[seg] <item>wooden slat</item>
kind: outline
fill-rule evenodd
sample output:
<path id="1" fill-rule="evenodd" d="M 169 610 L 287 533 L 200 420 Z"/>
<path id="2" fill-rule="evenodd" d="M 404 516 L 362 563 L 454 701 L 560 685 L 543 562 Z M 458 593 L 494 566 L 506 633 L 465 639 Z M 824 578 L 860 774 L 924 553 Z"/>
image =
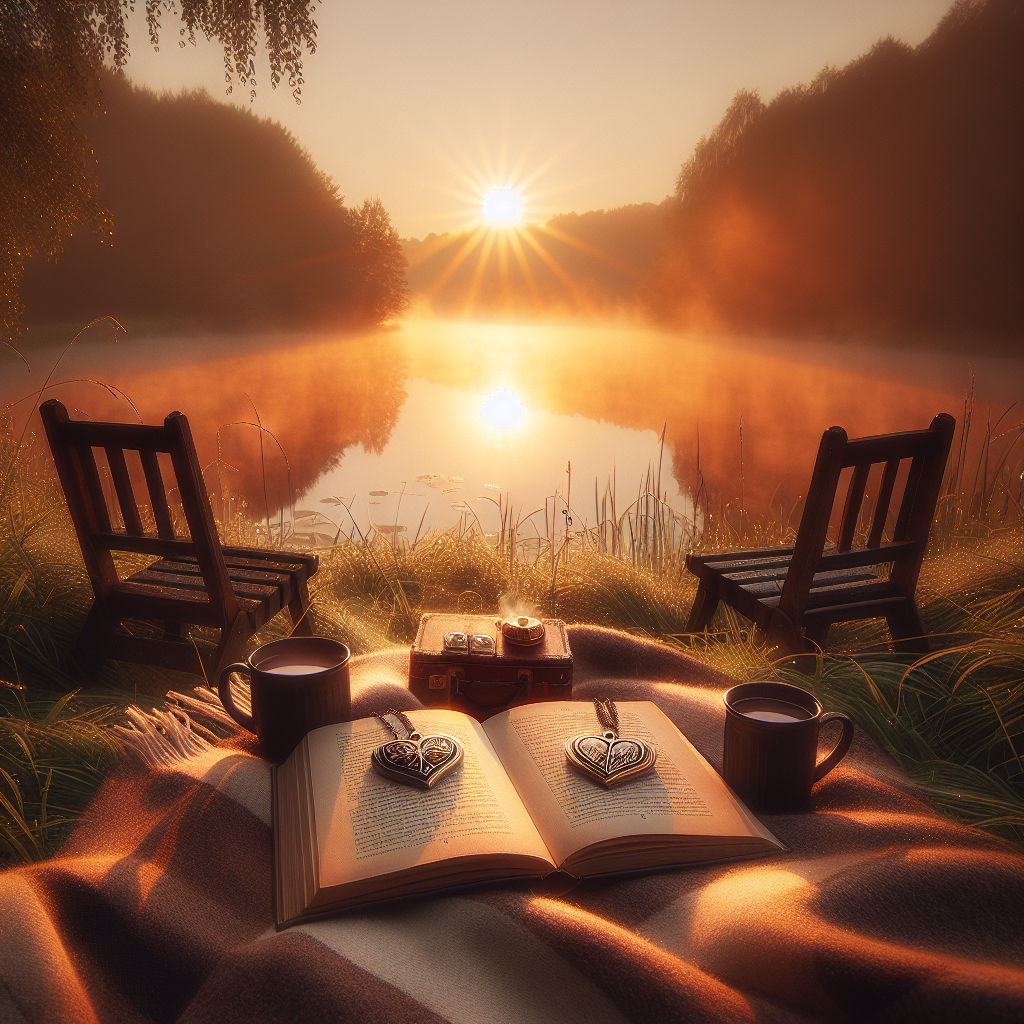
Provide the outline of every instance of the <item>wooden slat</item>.
<path id="1" fill-rule="evenodd" d="M 115 447 L 106 447 L 105 452 L 119 503 L 125 528 L 129 534 L 142 535 L 144 532 L 126 463 L 123 449 Z"/>
<path id="2" fill-rule="evenodd" d="M 895 596 L 891 583 L 887 580 L 875 581 L 834 588 L 824 588 L 810 592 L 807 605 L 807 609 L 858 603 Z"/>
<path id="3" fill-rule="evenodd" d="M 722 575 L 730 575 L 737 572 L 768 570 L 787 570 L 793 555 L 789 555 L 772 558 L 735 559 L 728 561 L 710 564 L 704 567 L 707 571 Z"/>
<path id="4" fill-rule="evenodd" d="M 904 490 L 899 512 L 893 533 L 893 541 L 906 541 L 910 535 L 909 527 L 918 489 L 926 467 L 926 460 L 921 456 L 912 461 Z"/>
<path id="5" fill-rule="evenodd" d="M 883 544 L 876 548 L 866 548 L 858 547 L 847 552 L 823 554 L 818 564 L 819 571 L 825 571 L 876 565 L 897 561 L 915 550 L 916 545 L 909 542 Z"/>
<path id="6" fill-rule="evenodd" d="M 84 562 L 97 599 L 101 601 L 118 580 L 118 575 L 109 551 L 99 548 L 94 542 L 93 535 L 97 525 L 91 513 L 77 451 L 62 439 L 62 427 L 70 422 L 66 409 L 59 401 L 51 399 L 41 405 L 39 410 L 58 475 L 79 542 Z"/>
<path id="7" fill-rule="evenodd" d="M 782 589 L 781 581 L 776 580 L 750 580 L 746 581 L 737 581 L 742 590 L 746 593 L 759 598 L 769 595 L 781 595 Z"/>
<path id="8" fill-rule="evenodd" d="M 779 568 L 757 569 L 723 573 L 723 577 L 733 582 L 740 583 L 747 581 L 755 582 L 780 581 L 784 580 L 786 575 L 786 567 Z"/>
<path id="9" fill-rule="evenodd" d="M 259 561 L 254 559 L 240 558 L 229 556 L 225 558 L 225 562 L 229 569 L 250 570 L 256 572 L 264 572 L 269 571 L 283 573 L 295 578 L 300 577 L 306 578 L 309 574 L 307 564 L 290 561 Z M 191 558 L 186 561 L 195 562 L 195 558 Z"/>
<path id="10" fill-rule="evenodd" d="M 180 538 L 165 539 L 149 533 L 137 537 L 122 532 L 106 531 L 94 533 L 92 538 L 96 547 L 107 550 L 125 551 L 162 556 L 170 554 L 177 558 L 190 555 L 194 552 L 194 546 L 191 540 Z"/>
<path id="11" fill-rule="evenodd" d="M 85 445 L 75 444 L 74 449 L 78 456 L 78 460 L 92 509 L 94 522 L 99 530 L 108 531 L 112 528 L 92 448 Z"/>
<path id="12" fill-rule="evenodd" d="M 884 617 L 890 611 L 900 606 L 906 606 L 906 598 L 901 596 L 893 596 L 861 602 L 837 603 L 820 608 L 810 609 L 805 613 L 803 622 L 805 626 L 812 626 L 816 624 Z"/>
<path id="13" fill-rule="evenodd" d="M 221 608 L 224 623 L 232 623 L 238 614 L 238 608 L 228 575 L 208 495 L 187 419 L 179 411 L 165 418 L 165 426 L 174 440 L 170 453 L 183 509 L 188 525 L 196 556 L 212 602 Z"/>
<path id="14" fill-rule="evenodd" d="M 831 427 L 823 433 L 816 459 L 797 536 L 791 567 L 784 586 L 780 609 L 791 623 L 799 625 L 811 580 L 820 569 L 819 562 L 824 548 L 829 520 L 841 471 L 843 457 L 848 443 L 846 431 L 839 427 Z"/>
<path id="15" fill-rule="evenodd" d="M 310 567 L 315 571 L 319 564 L 319 556 L 311 553 L 283 550 L 272 550 L 224 546 L 222 550 L 226 558 L 248 558 L 260 561 L 285 561 L 302 563 Z"/>
<path id="16" fill-rule="evenodd" d="M 126 579 L 113 588 L 108 598 L 108 604 L 113 612 L 123 617 L 150 620 L 178 620 L 187 623 L 220 627 L 223 622 L 220 610 L 209 602 L 208 594 L 183 588 L 175 590 L 146 583 L 132 583 Z M 264 617 L 266 605 L 263 601 L 239 597 L 236 602 L 252 621 L 256 629 L 266 621 Z"/>
<path id="17" fill-rule="evenodd" d="M 771 548 L 703 554 L 688 554 L 687 559 L 687 566 L 715 565 L 728 560 L 749 561 L 764 558 L 779 558 L 793 554 L 793 546 L 781 546 Z"/>
<path id="18" fill-rule="evenodd" d="M 159 464 L 157 453 L 153 451 L 140 451 L 140 456 L 150 496 L 150 501 L 158 531 L 158 537 L 172 539 L 175 535 L 162 475 Z"/>
<path id="19" fill-rule="evenodd" d="M 841 522 L 840 534 L 837 544 L 837 549 L 840 553 L 848 551 L 851 547 L 862 505 L 871 466 L 870 462 L 857 465 L 850 482 Z"/>
<path id="20" fill-rule="evenodd" d="M 69 421 L 58 426 L 63 443 L 96 447 L 114 447 L 131 450 L 146 449 L 165 452 L 170 450 L 171 436 L 163 426 L 90 421 Z"/>
<path id="21" fill-rule="evenodd" d="M 812 610 L 844 607 L 854 604 L 860 605 L 899 596 L 902 601 L 902 595 L 896 595 L 889 581 L 879 581 L 875 583 L 864 583 L 812 591 L 809 595 L 805 611 L 805 618 Z M 768 608 L 776 607 L 779 599 L 770 595 L 761 599 L 762 603 Z"/>
<path id="22" fill-rule="evenodd" d="M 947 414 L 938 414 L 933 420 L 931 426 L 939 440 L 934 456 L 929 459 L 916 480 L 913 495 L 912 510 L 905 528 L 907 540 L 914 542 L 915 553 L 893 566 L 892 581 L 911 600 L 915 591 L 942 482 L 955 428 L 955 421 Z M 918 614 L 911 601 L 911 609 L 916 620 Z M 903 506 L 907 505 L 905 489 Z M 910 488 L 910 478 L 906 489 Z"/>
<path id="23" fill-rule="evenodd" d="M 205 591 L 203 577 L 198 573 L 191 575 L 178 575 L 162 572 L 153 572 L 147 569 L 132 574 L 125 582 L 144 583 L 166 588 L 169 593 L 182 589 Z M 276 596 L 280 597 L 280 588 L 272 585 L 247 581 L 240 581 L 231 587 L 236 595 L 262 601 L 270 601 Z"/>
<path id="24" fill-rule="evenodd" d="M 253 582 L 281 588 L 290 588 L 293 584 L 293 576 L 286 572 L 275 572 L 268 569 L 253 570 L 233 568 L 229 562 L 228 568 L 229 578 L 234 582 Z M 146 570 L 151 572 L 193 576 L 201 581 L 202 577 L 197 563 L 184 560 L 172 561 L 165 559 L 148 566 Z"/>
<path id="25" fill-rule="evenodd" d="M 886 435 L 879 435 L 856 439 L 847 443 L 842 462 L 843 468 L 864 463 L 873 464 L 914 457 L 921 455 L 934 453 L 941 445 L 941 437 L 935 430 L 927 430 L 903 432 Z"/>
<path id="26" fill-rule="evenodd" d="M 879 578 L 873 573 L 863 570 L 845 570 L 816 574 L 811 585 L 811 593 L 836 587 L 847 586 L 854 583 L 875 581 Z M 734 576 L 727 577 L 737 583 L 746 591 L 753 594 L 766 594 L 781 593 L 780 579 L 772 577 L 761 579 L 752 574 L 749 578 L 737 580 Z"/>
<path id="27" fill-rule="evenodd" d="M 861 583 L 887 583 L 888 581 L 869 570 L 847 570 L 840 572 L 819 574 L 812 585 L 811 594 L 824 592 Z"/>
<path id="28" fill-rule="evenodd" d="M 887 520 L 892 495 L 901 460 L 893 459 L 886 462 L 876 503 L 873 521 L 868 541 L 868 547 L 876 547 L 880 545 L 883 537 L 885 524 Z"/>

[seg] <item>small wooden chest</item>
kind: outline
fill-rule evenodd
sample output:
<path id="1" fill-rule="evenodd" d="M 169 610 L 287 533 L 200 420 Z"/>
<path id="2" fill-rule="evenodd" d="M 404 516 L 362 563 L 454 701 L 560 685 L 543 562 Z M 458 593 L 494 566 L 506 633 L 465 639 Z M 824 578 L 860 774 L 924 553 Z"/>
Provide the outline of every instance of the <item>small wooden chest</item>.
<path id="1" fill-rule="evenodd" d="M 423 615 L 410 656 L 410 689 L 425 706 L 450 708 L 464 712 L 479 720 L 517 705 L 545 701 L 571 699 L 573 664 L 564 622 L 556 619 L 545 619 L 543 640 L 531 646 L 513 643 L 503 635 L 499 618 L 491 616 L 435 613 Z"/>

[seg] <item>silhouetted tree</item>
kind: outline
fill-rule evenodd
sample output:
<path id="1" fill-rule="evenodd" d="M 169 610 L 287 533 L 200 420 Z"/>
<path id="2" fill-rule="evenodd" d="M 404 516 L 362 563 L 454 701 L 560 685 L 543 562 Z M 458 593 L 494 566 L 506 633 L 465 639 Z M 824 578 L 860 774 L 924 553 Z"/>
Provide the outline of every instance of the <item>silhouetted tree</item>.
<path id="1" fill-rule="evenodd" d="M 108 239 L 112 228 L 110 215 L 96 199 L 97 182 L 91 148 L 76 121 L 81 115 L 102 110 L 101 73 L 106 62 L 123 68 L 129 56 L 124 15 L 135 6 L 130 0 L 0 0 L 0 341 L 12 339 L 21 329 L 22 305 L 17 295 L 26 257 L 36 252 L 56 259 L 76 222 L 89 226 Z M 256 88 L 254 53 L 261 36 L 269 54 L 272 88 L 285 79 L 297 100 L 301 86 L 303 50 L 314 53 L 316 29 L 309 0 L 253 0 L 243 3 L 226 3 L 221 0 L 178 0 L 176 7 L 157 0 L 144 0 L 145 16 L 151 43 L 158 47 L 163 14 L 176 9 L 180 18 L 179 46 L 195 42 L 197 31 L 223 44 L 226 79 Z"/>
<path id="2" fill-rule="evenodd" d="M 358 307 L 371 322 L 379 323 L 390 319 L 404 310 L 408 304 L 404 271 L 407 263 L 397 231 L 392 226 L 388 213 L 378 198 L 364 200 L 361 209 L 351 212 L 358 231 L 358 260 L 361 282 Z"/>

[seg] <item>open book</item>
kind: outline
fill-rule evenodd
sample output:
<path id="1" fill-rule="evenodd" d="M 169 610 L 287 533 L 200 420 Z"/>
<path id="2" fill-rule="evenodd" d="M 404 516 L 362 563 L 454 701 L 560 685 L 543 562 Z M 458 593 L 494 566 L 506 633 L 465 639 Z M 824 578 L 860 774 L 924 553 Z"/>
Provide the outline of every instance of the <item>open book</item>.
<path id="1" fill-rule="evenodd" d="M 462 765 L 426 792 L 381 776 L 371 766 L 372 750 L 393 737 L 375 717 L 321 728 L 308 734 L 285 763 L 274 770 L 275 911 L 277 927 L 351 906 L 446 887 L 541 876 L 560 870 L 577 877 L 737 858 L 784 848 L 730 792 L 719 776 L 657 706 L 649 702 L 619 702 L 620 736 L 640 738 L 657 748 L 657 764 L 649 773 L 608 790 L 569 768 L 563 744 L 573 736 L 601 732 L 592 702 L 551 702 L 520 706 L 481 723 L 459 712 L 428 708 L 407 714 L 421 734 L 442 733 L 456 738 L 465 749 Z"/>

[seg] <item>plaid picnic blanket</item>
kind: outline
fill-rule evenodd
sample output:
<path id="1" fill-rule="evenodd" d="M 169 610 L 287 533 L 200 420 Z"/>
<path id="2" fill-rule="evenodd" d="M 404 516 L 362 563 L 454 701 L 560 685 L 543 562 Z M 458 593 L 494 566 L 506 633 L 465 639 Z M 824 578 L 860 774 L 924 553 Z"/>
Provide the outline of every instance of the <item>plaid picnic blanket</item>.
<path id="1" fill-rule="evenodd" d="M 812 814 L 765 816 L 765 822 L 792 850 L 760 860 L 585 882 L 559 897 L 503 886 L 392 903 L 276 932 L 272 926 L 270 772 L 244 738 L 213 745 L 199 723 L 185 733 L 172 727 L 150 751 L 149 765 L 120 770 L 101 788 L 81 826 L 58 858 L 0 874 L 0 1022 L 319 1022 L 614 1022 L 1003 1021 L 1024 1021 L 1024 872 L 1019 852 L 939 816 L 888 757 L 860 732 L 848 757 L 816 787 Z M 731 682 L 679 653 L 611 631 L 577 626 L 571 630 L 578 698 L 650 699 L 656 701 L 711 762 L 720 767 L 724 713 L 719 693 Z M 416 706 L 405 686 L 408 652 L 394 651 L 353 660 L 354 710 Z"/>

